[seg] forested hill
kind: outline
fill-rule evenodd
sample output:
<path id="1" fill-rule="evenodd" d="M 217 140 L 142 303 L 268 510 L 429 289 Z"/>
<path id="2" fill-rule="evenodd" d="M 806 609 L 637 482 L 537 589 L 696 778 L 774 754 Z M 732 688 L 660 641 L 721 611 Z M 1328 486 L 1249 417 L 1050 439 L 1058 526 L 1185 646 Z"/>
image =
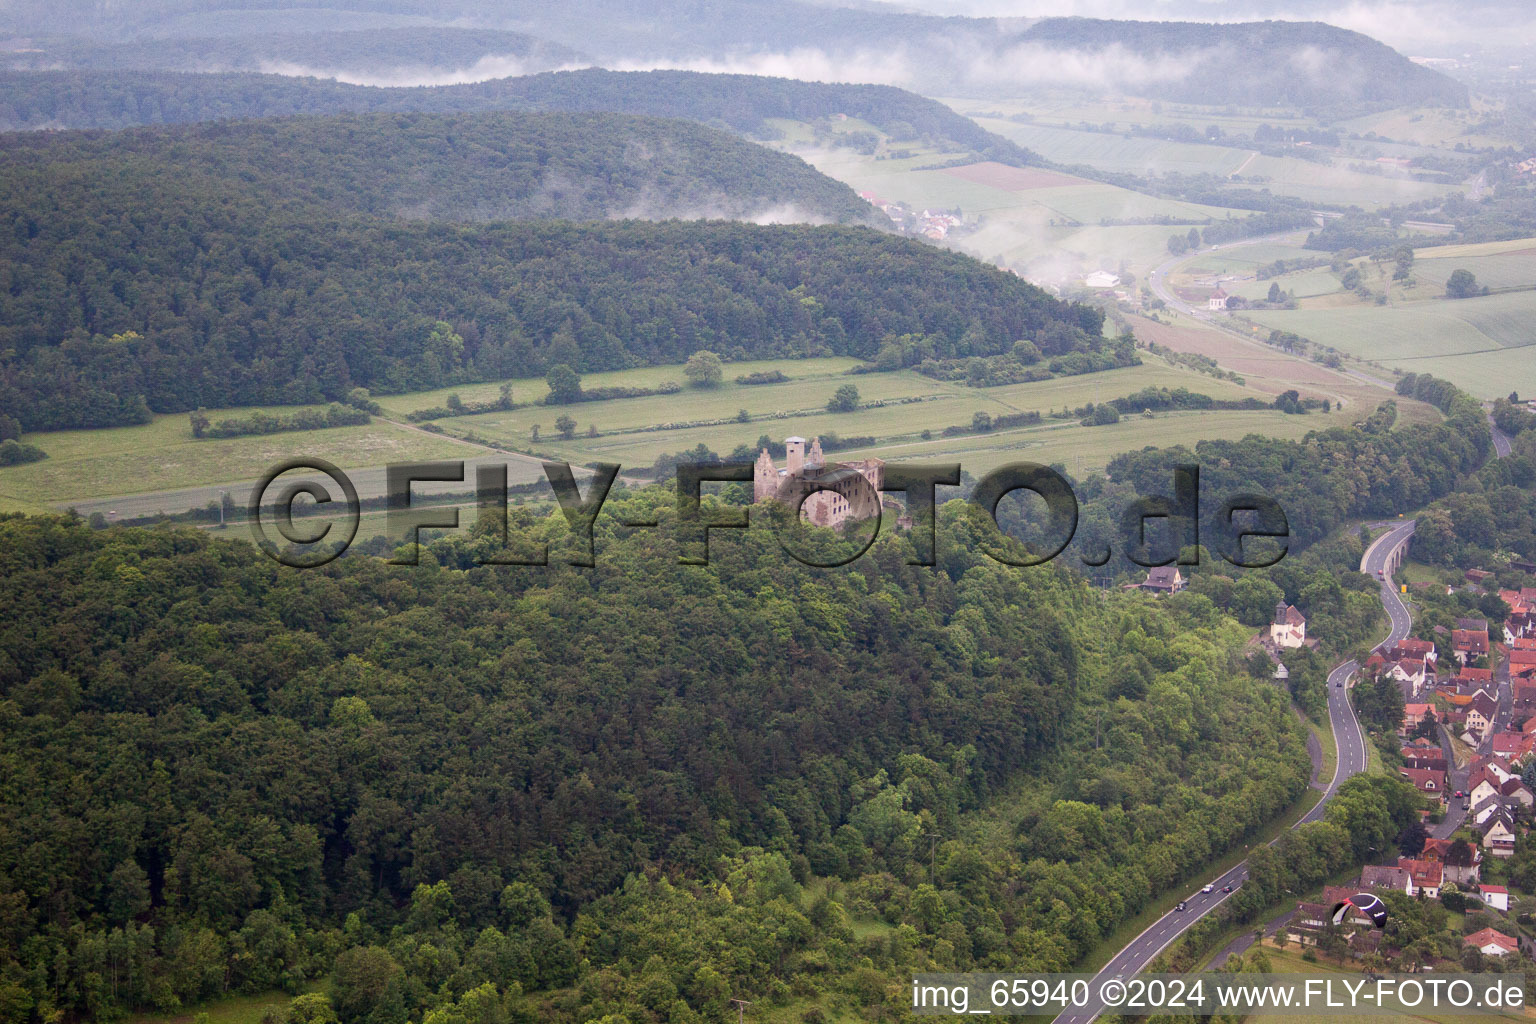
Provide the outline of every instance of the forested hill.
<path id="1" fill-rule="evenodd" d="M 587 371 L 683 361 L 697 349 L 710 348 L 729 359 L 826 353 L 872 358 L 890 335 L 929 334 L 945 356 L 998 354 L 1025 337 L 1058 351 L 1101 335 L 1102 312 L 1061 302 L 1014 276 L 952 251 L 864 228 L 670 221 L 534 222 L 460 225 L 341 214 L 316 203 L 278 201 L 239 177 L 170 176 L 152 159 L 63 165 L 17 158 L 0 169 L 0 334 L 0 404 L 32 430 L 141 421 L 149 411 L 339 399 L 355 386 L 403 392 L 464 381 L 544 374 L 553 361 Z"/>
<path id="2" fill-rule="evenodd" d="M 175 178 L 186 187 L 219 188 L 221 182 L 239 181 L 242 190 L 272 203 L 294 201 L 321 205 L 329 209 L 428 219 L 475 221 L 535 219 L 705 218 L 886 225 L 890 222 L 843 184 L 821 174 L 800 159 L 688 121 L 601 113 L 516 113 L 426 114 L 403 113 L 289 118 L 135 129 L 117 133 L 26 133 L 0 137 L 0 172 Z"/>
<path id="3" fill-rule="evenodd" d="M 73 71 L 0 73 L 0 129 L 55 128 L 119 128 L 133 125 L 292 114 L 406 110 L 430 112 L 505 110 L 609 111 L 688 119 L 758 137 L 775 135 L 768 119 L 815 120 L 844 114 L 864 120 L 897 139 L 917 139 L 951 150 L 1017 165 L 1041 162 L 1028 151 L 984 129 L 940 103 L 890 86 L 816 83 L 760 76 L 669 71 L 622 72 L 587 69 L 499 79 L 471 84 L 410 88 L 371 88 L 332 81 L 268 75 Z"/>
<path id="4" fill-rule="evenodd" d="M 425 74 L 469 73 L 473 68 L 502 67 L 501 75 L 535 73 L 575 63 L 589 63 L 578 51 L 516 32 L 423 26 L 361 30 L 304 32 L 288 31 L 184 37 L 143 37 L 127 42 L 61 37 L 33 39 L 27 47 L 0 55 L 4 66 L 17 69 L 88 68 L 114 70 L 311 73 L 404 81 Z"/>
<path id="5" fill-rule="evenodd" d="M 905 540 L 887 536 L 844 571 L 810 572 L 783 553 L 767 528 L 713 540 L 709 567 L 684 566 L 656 531 L 628 532 L 613 520 L 670 514 L 676 496 L 658 487 L 599 519 L 596 569 L 475 567 L 494 548 L 488 535 L 436 540 L 415 569 L 352 556 L 314 572 L 280 571 L 252 546 L 191 530 L 91 530 L 75 519 L 0 517 L 0 907 L 0 1000 L 11 1020 L 111 1020 L 132 1009 L 171 1015 L 223 994 L 320 989 L 318 1009 L 276 1020 L 586 1022 L 688 1024 L 725 1019 L 732 995 L 780 1008 L 793 1021 L 810 1005 L 845 1008 L 853 1020 L 896 1018 L 906 977 L 917 970 L 1063 970 L 1209 859 L 1250 841 L 1308 785 L 1304 732 L 1281 691 L 1238 660 L 1250 631 L 1219 616 L 1208 600 L 1101 599 L 1063 568 L 1009 569 L 980 555 L 975 512 L 956 501 L 942 510 L 938 568 L 911 567 Z M 1314 826 L 1336 863 L 1400 828 L 1369 798 L 1361 821 Z M 558 541 L 564 518 L 513 510 L 513 530 Z"/>
<path id="6" fill-rule="evenodd" d="M 1127 91 L 1196 104 L 1289 105 L 1343 112 L 1352 106 L 1467 105 L 1467 87 L 1432 69 L 1417 65 L 1390 47 L 1362 34 L 1318 22 L 1273 21 L 1221 24 L 1194 22 L 1143 22 L 1057 17 L 1031 26 L 1014 40 L 1052 52 L 1115 63 L 1146 65 L 1142 74 L 1127 73 L 1122 84 Z"/>

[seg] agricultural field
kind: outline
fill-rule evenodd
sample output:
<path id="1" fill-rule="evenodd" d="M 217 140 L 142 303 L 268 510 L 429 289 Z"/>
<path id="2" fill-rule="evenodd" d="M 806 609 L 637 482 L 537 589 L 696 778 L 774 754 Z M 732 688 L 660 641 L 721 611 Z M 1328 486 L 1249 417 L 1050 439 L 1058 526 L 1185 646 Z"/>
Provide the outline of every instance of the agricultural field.
<path id="1" fill-rule="evenodd" d="M 1474 106 L 1467 110 L 1402 108 L 1369 114 L 1338 123 L 1334 126 L 1338 131 L 1364 135 L 1373 133 L 1384 138 L 1433 148 L 1452 149 L 1459 143 L 1469 148 L 1503 147 L 1515 144 L 1517 140 L 1483 132 L 1474 126 L 1481 112 L 1475 101 Z"/>
<path id="2" fill-rule="evenodd" d="M 713 394 L 722 394 L 739 387 L 731 382 L 735 377 L 761 372 L 777 371 L 794 381 L 841 376 L 850 368 L 861 365 L 862 361 L 851 357 L 826 357 L 789 360 L 753 360 L 725 364 L 726 386 Z M 456 394 L 466 403 L 493 401 L 499 397 L 501 381 L 452 386 L 425 392 L 374 396 L 387 415 L 400 419 L 416 410 L 444 406 L 450 395 Z M 585 388 L 614 387 L 639 387 L 652 388 L 685 381 L 680 364 L 583 374 L 582 381 Z M 549 390 L 541 377 L 511 380 L 513 401 L 524 406 L 543 396 Z M 674 396 L 663 396 L 670 410 L 675 410 L 678 399 Z M 762 385 L 739 389 L 745 394 L 772 386 Z M 721 415 L 735 414 L 736 406 Z"/>
<path id="3" fill-rule="evenodd" d="M 539 459 L 551 457 L 579 464 L 602 459 L 633 468 L 648 467 L 659 457 L 703 445 L 723 455 L 762 436 L 856 436 L 877 438 L 879 450 L 910 450 L 912 457 L 972 453 L 988 465 L 1022 450 L 1082 459 L 1083 469 L 1100 468 L 1113 454 L 1150 443 L 1191 443 L 1203 437 L 1230 437 L 1256 432 L 1292 437 L 1333 422 L 1323 416 L 1293 417 L 1269 411 L 1166 413 L 1109 427 L 1084 428 L 1072 421 L 1051 420 L 1022 430 L 936 441 L 946 426 L 967 425 L 978 410 L 997 415 L 1073 408 L 1126 395 L 1146 387 L 1182 387 L 1223 399 L 1253 396 L 1267 400 L 1282 388 L 1267 379 L 1248 386 L 1204 375 L 1147 354 L 1145 365 L 1074 377 L 980 389 L 924 377 L 912 371 L 848 376 L 852 358 L 727 363 L 725 384 L 718 389 L 556 406 L 532 404 L 548 390 L 542 380 L 512 380 L 516 409 L 439 420 L 440 435 L 404 421 L 410 411 L 443 405 L 453 393 L 468 402 L 493 400 L 501 385 L 489 383 L 379 398 L 385 415 L 369 425 L 223 439 L 193 439 L 186 415 L 163 415 L 143 426 L 27 435 L 51 456 L 42 462 L 0 469 L 0 507 L 14 511 L 69 506 L 124 518 L 205 506 L 228 488 L 231 500 L 243 505 L 249 482 L 280 461 L 307 455 L 327 459 L 349 472 L 362 495 L 383 493 L 383 467 L 390 462 L 454 459 L 508 462 L 511 484 L 540 478 Z M 654 386 L 683 378 L 678 365 L 586 375 L 585 386 Z M 851 413 L 828 414 L 825 405 L 839 385 L 856 385 L 863 407 Z M 785 373 L 788 383 L 738 386 L 734 376 L 772 369 Z M 578 424 L 570 439 L 559 436 L 554 420 L 568 414 Z M 498 453 L 465 437 L 469 436 L 535 456 Z M 210 410 L 211 419 L 250 414 L 249 409 Z M 446 484 L 417 487 L 418 493 L 457 488 Z M 1330 388 L 1303 385 L 1307 393 L 1332 394 Z"/>
<path id="4" fill-rule="evenodd" d="M 1466 269 L 1474 274 L 1479 284 L 1494 290 L 1528 288 L 1536 287 L 1536 239 L 1522 239 L 1505 242 L 1418 249 L 1412 271 L 1419 290 L 1430 289 L 1437 294 L 1443 294 L 1449 276 L 1457 269 Z"/>
<path id="5" fill-rule="evenodd" d="M 949 101 L 952 107 L 975 118 L 984 127 L 1063 165 L 1082 164 L 1105 172 L 1139 174 L 1208 174 L 1231 179 L 1234 185 L 1262 188 L 1314 202 L 1375 207 L 1445 194 L 1452 186 L 1357 170 L 1349 165 L 1354 162 L 1370 163 L 1375 155 L 1412 157 L 1430 150 L 1409 137 L 1403 145 L 1347 143 L 1332 165 L 1291 157 L 1271 157 L 1239 146 L 1157 139 L 1086 129 L 1111 124 L 1121 128 L 1183 124 L 1203 135 L 1211 125 L 1229 133 L 1251 134 L 1258 125 L 1313 127 L 1317 124 L 1279 111 L 1236 116 L 1220 108 L 1185 108 L 1142 101 L 1107 101 L 1099 106 L 1033 107 L 975 101 Z M 1011 119 L 1020 113 L 1034 118 L 1029 121 Z"/>
<path id="6" fill-rule="evenodd" d="M 1259 267 L 1282 260 L 1313 259 L 1326 256 L 1326 253 L 1302 248 L 1300 243 L 1305 240 L 1305 233 L 1299 232 L 1294 237 L 1294 244 L 1287 244 L 1291 238 L 1253 244 L 1244 244 L 1218 248 L 1199 253 L 1179 266 L 1177 273 L 1191 275 L 1255 275 Z"/>
<path id="7" fill-rule="evenodd" d="M 1122 263 L 1139 276 L 1166 257 L 1167 226 L 1114 223 L 1134 219 L 1200 223 L 1229 216 L 1228 209 L 1164 199 L 1075 176 L 987 163 L 939 168 L 954 157 L 929 149 L 898 159 L 844 150 L 786 147 L 824 172 L 859 190 L 918 209 L 960 209 L 966 225 L 946 243 L 1000 266 L 1012 268 L 1034 281 L 1077 285 L 1084 274 L 1099 269 L 1118 270 Z"/>
<path id="8" fill-rule="evenodd" d="M 738 445 L 752 445 L 762 436 L 868 436 L 880 439 L 882 445 L 919 440 L 923 429 L 939 435 L 946 426 L 969 424 L 975 412 L 984 411 L 992 415 L 1071 408 L 1122 396 L 1150 386 L 1183 387 L 1219 398 L 1237 398 L 1258 393 L 1148 357 L 1148 364 L 1087 375 L 991 388 L 977 388 L 933 380 L 910 371 L 807 379 L 784 385 L 744 387 L 729 385 L 712 392 L 690 392 L 682 403 L 677 396 L 614 400 L 559 407 L 533 406 L 442 421 L 444 428 L 456 433 L 469 432 L 525 450 L 532 447 L 578 463 L 600 458 L 632 467 L 651 465 L 659 455 L 681 452 L 701 444 L 723 455 Z M 826 412 L 825 404 L 839 385 L 853 382 L 863 402 L 885 401 L 883 406 L 836 414 Z M 577 420 L 575 435 L 567 440 L 555 435 L 551 423 L 562 412 Z M 1253 414 L 1279 428 L 1283 414 L 1261 412 Z M 686 407 L 689 420 L 667 422 Z M 745 407 L 750 421 L 736 422 L 736 413 Z M 532 442 L 532 426 L 540 425 L 540 441 Z M 1201 434 L 1185 433 L 1186 441 Z"/>
<path id="9" fill-rule="evenodd" d="M 1265 299 L 1272 284 L 1278 283 L 1281 289 L 1299 298 L 1313 297 L 1337 292 L 1341 287 L 1340 277 L 1326 267 L 1319 267 L 1290 273 L 1277 278 L 1261 280 L 1257 279 L 1232 282 L 1224 285 L 1226 291 L 1253 300 Z"/>
<path id="10" fill-rule="evenodd" d="M 1360 206 L 1369 209 L 1441 196 L 1455 190 L 1454 186 L 1413 180 L 1409 178 L 1354 170 L 1348 166 L 1349 158 L 1339 157 L 1333 166 L 1291 157 L 1275 157 L 1259 154 L 1244 167 L 1237 182 L 1241 184 L 1266 188 L 1278 194 L 1291 195 L 1310 202 Z"/>
<path id="11" fill-rule="evenodd" d="M 1333 414 L 1338 426 L 1355 422 L 1386 399 L 1395 399 L 1399 405 L 1399 423 L 1432 422 L 1442 418 L 1440 412 L 1424 402 L 1399 398 L 1392 393 L 1343 372 L 1264 344 L 1256 331 L 1251 341 L 1196 321 L 1180 319 L 1170 323 L 1131 316 L 1130 323 L 1138 339 L 1180 352 L 1214 358 L 1222 368 L 1242 375 L 1247 386 L 1266 395 L 1276 395 L 1295 387 L 1305 396 L 1324 398 L 1341 407 Z"/>
<path id="12" fill-rule="evenodd" d="M 1258 125 L 1316 127 L 1317 122 L 1290 108 L 1250 109 L 1190 105 L 1139 97 L 1122 97 L 1102 99 L 1071 90 L 1040 90 L 1027 97 L 1002 101 L 987 99 L 939 99 L 957 111 L 977 119 L 999 120 L 1021 115 L 1027 116 L 1033 124 L 1071 128 L 1087 123 L 1096 126 L 1109 124 L 1121 129 L 1137 125 L 1185 125 L 1202 134 L 1208 126 L 1214 125 L 1226 133 L 1251 135 Z"/>
<path id="13" fill-rule="evenodd" d="M 1046 464 L 1061 463 L 1074 475 L 1101 472 L 1111 457 L 1148 446 L 1194 445 L 1197 440 L 1238 439 L 1251 434 L 1300 440 L 1307 432 L 1331 426 L 1333 421 L 1321 415 L 1290 416 L 1266 410 L 1157 413 L 1151 418 L 1131 414 L 1112 426 L 1084 427 L 1073 421 L 1057 422 L 982 435 L 910 440 L 880 448 L 839 453 L 839 457 L 850 458 L 878 455 L 889 460 L 959 460 L 965 471 L 977 476 L 1006 463 L 1023 460 Z"/>
<path id="14" fill-rule="evenodd" d="M 318 456 L 345 468 L 382 465 L 389 462 L 475 456 L 486 452 L 454 440 L 376 419 L 373 424 L 220 439 L 192 437 L 187 414 L 159 415 L 149 424 L 100 430 L 61 431 L 26 435 L 24 439 L 43 448 L 50 457 L 37 463 L 0 468 L 0 510 L 39 511 L 78 499 L 161 491 L 252 479 L 280 461 L 301 456 Z M 251 414 L 252 409 L 209 410 L 211 420 Z M 270 413 L 292 413 L 301 407 L 264 409 Z"/>
<path id="15" fill-rule="evenodd" d="M 1407 371 L 1428 372 L 1451 380 L 1475 395 L 1490 399 L 1512 390 L 1536 392 L 1536 359 L 1529 358 L 1536 336 L 1529 325 L 1536 319 L 1536 291 L 1518 291 L 1460 300 L 1428 298 L 1384 306 L 1362 303 L 1298 309 L 1294 311 L 1252 310 L 1244 315 L 1265 327 L 1288 331 L 1362 359 L 1372 360 Z"/>
<path id="16" fill-rule="evenodd" d="M 1114 173 L 1151 174 L 1171 173 L 1229 175 L 1235 173 L 1253 155 L 1253 151 L 1239 148 L 1072 129 L 977 116 L 976 121 L 987 129 L 1061 164 L 1082 165 Z"/>

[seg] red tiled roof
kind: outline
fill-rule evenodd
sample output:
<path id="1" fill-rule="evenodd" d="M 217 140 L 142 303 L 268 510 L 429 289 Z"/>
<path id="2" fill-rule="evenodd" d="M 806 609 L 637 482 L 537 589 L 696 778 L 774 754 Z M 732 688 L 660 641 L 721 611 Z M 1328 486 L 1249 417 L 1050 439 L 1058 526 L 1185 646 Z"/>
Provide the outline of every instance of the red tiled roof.
<path id="1" fill-rule="evenodd" d="M 1445 787 L 1445 773 L 1439 770 L 1403 767 L 1399 769 L 1400 773 L 1417 787 L 1421 792 L 1438 796 L 1443 795 Z"/>
<path id="2" fill-rule="evenodd" d="M 1408 871 L 1415 887 L 1439 887 L 1443 880 L 1443 866 L 1438 862 L 1409 858 L 1399 858 L 1398 866 Z"/>
<path id="3" fill-rule="evenodd" d="M 1488 927 L 1468 935 L 1464 940 L 1465 945 L 1480 948 L 1491 944 L 1496 945 L 1510 952 L 1518 952 L 1518 943 L 1516 939 Z"/>

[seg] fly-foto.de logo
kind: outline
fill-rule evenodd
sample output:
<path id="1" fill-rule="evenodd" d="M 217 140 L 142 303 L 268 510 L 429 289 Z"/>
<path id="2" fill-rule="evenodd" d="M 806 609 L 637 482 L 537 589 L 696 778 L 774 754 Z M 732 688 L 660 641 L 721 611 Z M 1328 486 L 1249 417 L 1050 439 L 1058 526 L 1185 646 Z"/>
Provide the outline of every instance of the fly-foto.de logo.
<path id="1" fill-rule="evenodd" d="M 839 466 L 817 473 L 780 473 L 765 486 L 762 467 L 746 462 L 702 462 L 677 466 L 676 515 L 665 522 L 682 543 L 681 564 L 708 565 L 710 536 L 721 530 L 772 529 L 787 554 L 809 567 L 832 568 L 853 562 L 869 549 L 888 515 L 912 538 L 911 565 L 936 565 L 938 490 L 961 485 L 960 463 L 883 464 L 873 473 L 867 463 Z M 363 504 L 352 478 L 328 460 L 293 459 L 273 467 L 253 486 L 246 511 L 256 542 L 279 563 L 298 568 L 318 567 L 338 558 L 357 538 Z M 1078 532 L 1079 504 L 1070 482 L 1057 470 L 1036 463 L 1018 462 L 996 468 L 977 481 L 966 500 L 983 513 L 997 535 L 983 550 L 1000 563 L 1023 567 L 1045 564 L 1063 553 Z M 1174 466 L 1171 494 L 1139 496 L 1119 513 L 1123 555 L 1137 565 L 1197 564 L 1203 536 L 1199 466 Z M 1275 564 L 1288 552 L 1289 524 L 1279 504 L 1263 493 L 1223 495 L 1216 515 L 1206 520 L 1204 542 L 1235 567 L 1260 568 Z M 468 483 L 465 461 L 394 463 L 385 468 L 385 532 L 406 541 L 391 564 L 417 564 L 421 529 L 459 529 L 461 509 L 413 500 L 413 484 Z M 617 463 L 595 463 L 583 484 L 567 462 L 543 462 L 543 474 L 574 539 L 564 564 L 588 567 L 596 565 L 595 526 L 622 468 Z M 509 487 L 505 462 L 474 466 L 474 498 L 482 531 L 500 539 L 501 553 L 481 558 L 481 565 L 551 565 L 547 544 L 516 554 L 507 550 Z M 1004 498 L 1023 490 L 1043 500 L 1044 520 L 1027 538 L 1005 533 L 998 524 L 998 507 Z M 704 503 L 701 498 L 706 483 L 753 484 L 753 504 Z M 859 538 L 834 550 L 805 540 L 807 526 L 825 526 Z M 1086 566 L 1104 565 L 1114 554 L 1110 544 L 1078 555 Z M 615 518 L 619 525 L 633 529 L 664 529 L 662 518 Z M 1267 540 L 1257 549 L 1245 542 Z"/>

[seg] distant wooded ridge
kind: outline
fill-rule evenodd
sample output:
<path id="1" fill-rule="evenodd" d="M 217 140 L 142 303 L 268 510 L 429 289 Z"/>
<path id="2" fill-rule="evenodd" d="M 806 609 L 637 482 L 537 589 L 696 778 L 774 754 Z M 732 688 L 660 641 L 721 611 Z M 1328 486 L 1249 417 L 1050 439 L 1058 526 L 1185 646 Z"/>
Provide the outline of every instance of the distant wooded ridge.
<path id="1" fill-rule="evenodd" d="M 360 0 L 358 10 L 339 0 L 334 8 L 305 11 L 298 30 L 275 34 L 246 7 L 180 14 L 186 3 L 143 4 L 139 10 L 97 10 L 89 23 L 61 18 L 44 3 L 16 3 L 16 32 L 97 33 L 89 40 L 45 36 L 28 47 L 42 52 L 9 57 L 11 66 L 257 71 L 285 65 L 385 85 L 406 69 L 432 68 L 444 76 L 472 71 L 479 61 L 506 61 L 525 73 L 587 60 L 608 66 L 674 64 L 744 72 L 785 68 L 796 78 L 885 82 L 937 96 L 1018 95 L 1022 89 L 1055 88 L 1150 96 L 1205 105 L 1299 106 L 1313 111 L 1346 114 L 1353 109 L 1416 105 L 1466 105 L 1466 87 L 1364 35 L 1318 22 L 1263 21 L 1223 24 L 1060 18 L 1039 20 L 944 17 L 776 0 L 723 0 L 680 7 L 665 0 L 572 0 L 555 6 L 530 0 L 390 3 L 387 15 Z M 435 26 L 401 24 L 405 18 L 433 19 Z"/>
<path id="2" fill-rule="evenodd" d="M 1016 165 L 1040 164 L 1038 156 L 984 129 L 940 103 L 891 86 L 825 84 L 759 76 L 672 71 L 622 72 L 586 69 L 447 86 L 399 88 L 374 88 L 318 79 L 252 74 L 181 74 L 157 72 L 94 71 L 0 72 L 0 129 L 75 128 L 122 128 L 136 125 L 307 114 L 378 111 L 462 112 L 504 110 L 531 111 L 607 111 L 691 120 L 758 138 L 775 137 L 770 119 L 813 121 L 842 115 L 863 120 L 896 139 L 925 142 L 945 150 Z"/>
<path id="3" fill-rule="evenodd" d="M 0 165 L 25 175 L 50 167 L 82 174 L 162 175 L 185 182 L 206 177 L 212 186 L 237 179 L 269 201 L 313 203 L 334 210 L 426 219 L 476 222 L 537 219 L 740 219 L 889 226 L 889 221 L 845 185 L 820 173 L 803 160 L 688 121 L 607 113 L 488 112 L 464 114 L 350 114 L 148 127 L 113 133 L 23 133 L 0 139 Z"/>

